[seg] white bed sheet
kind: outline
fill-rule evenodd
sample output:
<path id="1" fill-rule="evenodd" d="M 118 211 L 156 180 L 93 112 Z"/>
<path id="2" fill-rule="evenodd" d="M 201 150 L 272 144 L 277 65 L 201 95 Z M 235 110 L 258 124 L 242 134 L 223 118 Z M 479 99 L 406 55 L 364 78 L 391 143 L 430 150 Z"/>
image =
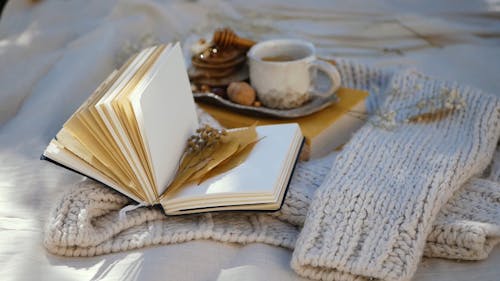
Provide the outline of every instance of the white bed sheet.
<path id="1" fill-rule="evenodd" d="M 218 26 L 229 25 L 239 32 L 249 34 L 258 39 L 277 37 L 301 37 L 316 43 L 320 54 L 326 56 L 354 57 L 380 65 L 396 65 L 414 66 L 423 71 L 446 79 L 457 80 L 496 94 L 500 94 L 500 38 L 488 34 L 498 34 L 500 2 L 495 0 L 473 1 L 416 1 L 404 4 L 386 0 L 377 3 L 345 0 L 308 2 L 284 1 L 201 1 L 178 2 L 154 1 L 47 1 L 34 5 L 27 1 L 9 1 L 0 21 L 0 163 L 0 280 L 301 280 L 289 267 L 291 251 L 258 243 L 244 246 L 207 241 L 198 241 L 175 245 L 156 247 L 91 258 L 66 258 L 49 255 L 42 246 L 44 221 L 58 196 L 83 177 L 37 160 L 46 145 L 66 119 L 112 69 L 125 42 L 140 38 L 141 34 L 152 33 L 162 41 L 182 40 L 192 33 L 203 34 Z M 424 259 L 414 280 L 500 280 L 500 250 L 498 246 L 487 260 L 479 262 L 457 262 L 434 259 Z"/>

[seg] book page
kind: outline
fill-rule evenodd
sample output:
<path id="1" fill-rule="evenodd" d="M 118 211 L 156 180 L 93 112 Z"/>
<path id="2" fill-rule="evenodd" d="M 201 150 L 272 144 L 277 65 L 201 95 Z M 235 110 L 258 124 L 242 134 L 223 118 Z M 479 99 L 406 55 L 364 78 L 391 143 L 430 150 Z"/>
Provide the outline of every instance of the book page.
<path id="1" fill-rule="evenodd" d="M 121 155 L 119 152 L 113 153 L 107 150 L 106 143 L 100 142 L 101 133 L 96 136 L 93 132 L 98 126 L 93 119 L 87 120 L 91 122 L 91 126 L 87 126 L 85 120 L 88 114 L 89 108 L 93 106 L 108 90 L 114 83 L 119 76 L 124 72 L 137 56 L 132 57 L 118 70 L 113 71 L 99 86 L 91 95 L 65 123 L 55 138 L 65 149 L 70 151 L 93 167 L 111 178 L 121 186 L 126 189 L 131 188 L 137 192 L 141 192 L 137 188 L 138 184 L 133 182 L 132 178 L 124 173 L 122 167 L 122 162 L 116 160 L 114 155 Z"/>
<path id="2" fill-rule="evenodd" d="M 126 131 L 135 151 L 138 155 L 143 169 L 146 172 L 148 179 L 152 184 L 154 188 L 155 198 L 159 196 L 157 192 L 155 179 L 153 176 L 152 171 L 153 171 L 151 162 L 146 151 L 145 143 L 143 145 L 141 134 L 134 111 L 130 102 L 130 97 L 142 93 L 149 84 L 153 76 L 148 74 L 155 71 L 155 67 L 154 66 L 162 53 L 168 52 L 171 47 L 171 43 L 167 45 L 160 45 L 153 53 L 151 57 L 152 59 L 144 69 L 141 68 L 141 72 L 132 79 L 138 79 L 137 83 L 129 83 L 135 86 L 129 89 L 124 89 L 120 95 L 116 97 L 112 104 L 115 112 L 117 112 L 121 122 Z"/>
<path id="3" fill-rule="evenodd" d="M 150 82 L 141 94 L 131 96 L 131 102 L 141 134 L 142 142 L 146 147 L 147 156 L 151 161 L 158 194 L 162 194 L 174 176 L 189 137 L 193 134 L 198 127 L 197 115 L 188 77 L 179 42 L 168 51 L 162 54 L 149 73 L 150 77 L 146 77 Z"/>
<path id="4" fill-rule="evenodd" d="M 154 51 L 155 47 L 152 47 L 141 51 L 137 58 L 137 62 L 132 63 L 131 66 L 125 74 L 117 80 L 117 82 L 112 87 L 95 106 L 100 117 L 104 122 L 107 129 L 111 134 L 113 139 L 118 146 L 120 150 L 124 155 L 127 162 L 132 169 L 134 174 L 148 198 L 148 202 L 154 202 L 155 198 L 151 191 L 153 189 L 152 185 L 147 178 L 145 171 L 143 170 L 137 154 L 133 148 L 126 134 L 125 130 L 121 124 L 117 114 L 113 111 L 112 104 L 113 99 L 129 84 L 131 80 L 144 65 Z"/>
<path id="5" fill-rule="evenodd" d="M 132 177 L 128 175 L 124 171 L 122 164 L 125 160 L 121 161 L 117 160 L 116 156 L 121 155 L 118 151 L 114 153 L 109 151 L 109 142 L 102 142 L 100 138 L 104 135 L 104 131 L 97 134 L 93 132 L 99 128 L 94 119 L 90 118 L 89 110 L 106 92 L 116 80 L 116 79 L 130 64 L 136 56 L 134 56 L 125 63 L 119 71 L 114 71 L 83 104 L 65 124 L 57 135 L 57 140 L 62 144 L 85 161 L 92 165 L 97 160 L 105 166 L 104 170 L 108 170 L 113 176 L 109 175 L 107 176 L 116 177 L 115 181 L 119 182 L 121 185 L 130 187 L 139 186 L 136 184 L 132 184 Z M 79 142 L 82 146 L 81 148 L 73 147 L 70 143 Z M 64 134 L 66 130 L 70 134 Z M 70 140 L 69 135 L 74 139 Z M 86 158 L 83 154 L 87 154 Z M 64 135 L 68 136 L 65 139 Z"/>

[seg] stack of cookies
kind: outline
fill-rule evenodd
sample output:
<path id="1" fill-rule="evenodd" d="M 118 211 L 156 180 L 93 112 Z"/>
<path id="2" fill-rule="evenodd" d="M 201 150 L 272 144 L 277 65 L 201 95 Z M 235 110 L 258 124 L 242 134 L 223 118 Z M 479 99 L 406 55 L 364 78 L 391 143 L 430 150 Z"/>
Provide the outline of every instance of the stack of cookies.
<path id="1" fill-rule="evenodd" d="M 191 59 L 192 65 L 188 71 L 190 79 L 195 85 L 200 86 L 205 85 L 211 87 L 226 87 L 230 82 L 241 81 L 248 79 L 248 71 L 246 65 L 246 50 L 235 48 L 227 48 L 221 49 L 216 46 L 211 46 L 199 53 L 193 55 Z"/>
<path id="2" fill-rule="evenodd" d="M 224 28 L 215 31 L 211 42 L 201 39 L 191 47 L 192 56 L 191 59 L 191 66 L 188 70 L 193 92 L 213 93 L 238 104 L 250 106 L 262 106 L 256 98 L 255 90 L 246 82 L 249 78 L 248 67 L 246 63 L 246 57 L 248 49 L 256 43 L 252 40 L 240 37 L 233 31 L 229 28 Z"/>
<path id="3" fill-rule="evenodd" d="M 248 39 L 239 37 L 231 28 L 223 28 L 215 31 L 211 42 L 201 39 L 191 48 L 193 54 L 191 59 L 192 65 L 188 71 L 191 82 L 200 90 L 210 90 L 214 88 L 224 89 L 232 82 L 240 82 L 248 79 L 248 69 L 246 65 L 246 54 L 248 50 L 255 42 Z"/>

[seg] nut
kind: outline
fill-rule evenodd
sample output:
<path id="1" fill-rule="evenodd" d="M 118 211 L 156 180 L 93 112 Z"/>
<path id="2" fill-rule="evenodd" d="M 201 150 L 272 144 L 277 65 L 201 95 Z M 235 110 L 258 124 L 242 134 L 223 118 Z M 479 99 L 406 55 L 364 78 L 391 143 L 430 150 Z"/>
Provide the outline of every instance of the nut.
<path id="1" fill-rule="evenodd" d="M 201 85 L 200 89 L 202 93 L 206 93 L 210 92 L 210 86 L 204 84 L 202 85 Z"/>
<path id="2" fill-rule="evenodd" d="M 245 82 L 233 82 L 229 84 L 227 91 L 228 98 L 232 101 L 236 103 L 249 106 L 252 105 L 255 100 L 256 96 L 255 90 L 247 83 Z"/>

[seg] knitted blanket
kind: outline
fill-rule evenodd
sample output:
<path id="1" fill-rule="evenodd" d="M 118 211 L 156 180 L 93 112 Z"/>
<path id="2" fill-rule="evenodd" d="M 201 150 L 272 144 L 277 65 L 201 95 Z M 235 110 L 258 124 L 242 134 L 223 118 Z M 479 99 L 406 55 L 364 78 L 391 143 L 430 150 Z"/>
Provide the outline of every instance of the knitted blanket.
<path id="1" fill-rule="evenodd" d="M 90 180 L 77 184 L 59 202 L 48 221 L 44 243 L 50 253 L 67 256 L 93 256 L 159 244 L 179 243 L 196 239 L 211 239 L 221 241 L 242 243 L 261 242 L 293 249 L 292 268 L 300 275 L 314 279 L 331 280 L 362 280 L 372 278 L 387 280 L 408 280 L 413 276 L 421 256 L 474 260 L 486 258 L 489 252 L 500 239 L 500 152 L 494 153 L 500 133 L 500 100 L 469 88 L 432 79 L 410 70 L 399 72 L 384 71 L 347 61 L 339 61 L 338 66 L 345 86 L 369 90 L 371 94 L 370 107 L 376 112 L 338 155 L 333 154 L 322 159 L 299 163 L 293 177 L 283 208 L 275 213 L 220 213 L 167 217 L 157 208 L 141 208 L 128 212 L 125 220 L 118 220 L 119 210 L 131 202 L 127 198 Z"/>

